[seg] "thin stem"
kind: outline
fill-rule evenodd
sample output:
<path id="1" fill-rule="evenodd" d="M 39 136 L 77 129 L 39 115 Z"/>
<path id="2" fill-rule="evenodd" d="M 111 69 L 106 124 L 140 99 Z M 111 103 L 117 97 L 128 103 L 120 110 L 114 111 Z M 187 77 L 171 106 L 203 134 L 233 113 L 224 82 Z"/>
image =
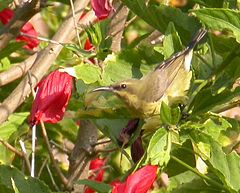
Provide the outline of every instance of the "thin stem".
<path id="1" fill-rule="evenodd" d="M 43 162 L 39 170 L 37 177 L 39 178 L 40 177 L 43 170 L 45 166 L 46 166 L 49 159 L 50 158 L 46 158 Z"/>
<path id="2" fill-rule="evenodd" d="M 0 141 L 2 144 L 3 145 L 9 150 L 11 151 L 20 157 L 23 157 L 23 154 L 14 147 L 7 142 L 6 142 L 1 139 L 0 140 Z"/>
<path id="3" fill-rule="evenodd" d="M 110 139 L 108 140 L 100 141 L 92 144 L 90 145 L 95 146 L 103 144 L 110 143 L 112 141 Z"/>
<path id="4" fill-rule="evenodd" d="M 54 158 L 54 155 L 53 155 L 49 140 L 47 134 L 45 127 L 45 126 L 42 120 L 40 120 L 40 124 L 42 129 L 42 132 L 45 143 L 47 147 L 47 148 L 51 161 L 52 162 L 54 167 L 56 171 L 56 173 L 64 185 L 65 186 L 67 186 L 68 182 L 68 181 L 63 174 L 57 164 Z"/>
<path id="5" fill-rule="evenodd" d="M 79 35 L 79 32 L 76 20 L 75 10 L 74 9 L 74 5 L 72 0 L 70 0 L 71 7 L 72 11 L 73 18 L 75 30 L 76 30 L 76 34 L 78 41 L 79 46 L 81 47 L 81 43 Z"/>
<path id="6" fill-rule="evenodd" d="M 35 124 L 32 128 L 32 147 L 31 145 L 32 150 L 31 165 L 31 177 L 35 177 L 35 155 L 36 141 L 36 126 Z"/>
<path id="7" fill-rule="evenodd" d="M 24 142 L 21 140 L 19 140 L 20 146 L 22 150 L 22 152 L 23 158 L 26 164 L 27 168 L 29 172 L 30 174 L 31 172 L 31 166 L 29 160 L 27 156 L 27 153 Z"/>
<path id="8" fill-rule="evenodd" d="M 171 156 L 172 159 L 180 164 L 194 173 L 205 180 L 214 185 L 223 190 L 223 189 L 227 191 L 228 193 L 229 191 L 229 190 L 223 186 L 223 185 L 219 183 L 207 176 L 199 172 L 197 169 L 193 168 L 181 160 L 176 157 L 172 155 Z"/>
<path id="9" fill-rule="evenodd" d="M 62 44 L 54 40 L 49 39 L 44 37 L 36 36 L 31 35 L 26 33 L 20 32 L 20 35 L 23 36 L 28 37 L 34 39 L 36 39 L 42 41 L 51 43 L 59 45 L 63 45 Z"/>
<path id="10" fill-rule="evenodd" d="M 208 36 L 210 44 L 210 48 L 212 59 L 212 63 L 215 69 L 216 67 L 216 62 L 214 52 L 214 48 L 213 43 L 212 36 L 208 35 L 210 36 Z"/>
<path id="11" fill-rule="evenodd" d="M 71 151 L 64 148 L 63 147 L 52 140 L 50 140 L 50 144 L 54 145 L 54 146 L 60 150 L 62 152 L 68 155 L 70 155 L 71 152 L 69 152 Z"/>
<path id="12" fill-rule="evenodd" d="M 60 189 L 57 185 L 55 181 L 51 171 L 49 167 L 49 164 L 46 164 L 46 167 L 51 180 L 54 187 L 58 192 Z"/>

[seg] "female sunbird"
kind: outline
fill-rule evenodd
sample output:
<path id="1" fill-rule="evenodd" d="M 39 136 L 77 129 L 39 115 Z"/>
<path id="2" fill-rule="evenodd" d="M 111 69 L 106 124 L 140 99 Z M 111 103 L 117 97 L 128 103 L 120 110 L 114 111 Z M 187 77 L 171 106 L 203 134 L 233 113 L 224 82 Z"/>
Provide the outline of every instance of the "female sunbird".
<path id="1" fill-rule="evenodd" d="M 124 80 L 112 85 L 96 88 L 91 92 L 105 91 L 113 93 L 123 100 L 135 117 L 142 118 L 147 118 L 156 115 L 160 115 L 160 107 L 164 97 L 165 99 L 170 97 L 174 98 L 174 97 L 178 98 L 181 97 L 181 93 L 185 92 L 189 87 L 191 77 L 190 68 L 191 61 L 192 57 L 192 52 L 194 48 L 205 35 L 208 32 L 204 29 L 200 29 L 192 40 L 185 49 L 175 54 L 168 59 L 159 64 L 153 71 L 144 76 L 140 79 L 132 79 Z M 186 81 L 189 82 L 188 85 L 183 85 Z M 178 89 L 183 89 L 183 91 L 179 91 Z M 169 100 L 167 102 L 169 105 Z"/>

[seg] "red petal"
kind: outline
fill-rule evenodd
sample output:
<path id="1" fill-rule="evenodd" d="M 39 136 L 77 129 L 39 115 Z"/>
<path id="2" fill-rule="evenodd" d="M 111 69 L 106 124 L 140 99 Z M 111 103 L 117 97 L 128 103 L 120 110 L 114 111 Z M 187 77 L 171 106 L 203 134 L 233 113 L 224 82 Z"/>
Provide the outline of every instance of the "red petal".
<path id="1" fill-rule="evenodd" d="M 96 16 L 101 20 L 107 18 L 112 10 L 113 9 L 110 3 L 109 4 L 109 0 L 91 0 L 91 4 Z"/>
<path id="2" fill-rule="evenodd" d="M 128 177 L 126 183 L 126 188 L 124 192 L 125 193 L 146 193 L 151 187 L 156 178 L 157 166 L 152 166 L 148 165 L 150 166 L 145 166 L 129 176 Z"/>
<path id="3" fill-rule="evenodd" d="M 17 42 L 18 41 L 22 41 L 27 43 L 26 44 L 24 47 L 25 49 L 32 50 L 34 48 L 38 46 L 39 42 L 39 40 L 37 40 L 37 39 L 24 36 L 20 36 L 16 37 Z M 38 37 L 36 36 L 38 35 L 31 23 L 28 22 L 22 27 L 21 32 L 22 32 L 26 34 L 30 35 L 34 37 Z"/>
<path id="4" fill-rule="evenodd" d="M 49 74 L 39 85 L 36 97 L 33 103 L 31 112 L 30 117 L 30 124 L 32 125 L 37 124 L 40 120 L 40 119 L 44 122 L 56 123 L 62 119 L 71 94 L 72 86 L 72 77 L 68 74 L 64 72 L 54 71 Z"/>
<path id="5" fill-rule="evenodd" d="M 11 10 L 12 9 L 6 8 L 1 11 L 0 12 L 0 21 L 1 21 L 3 25 L 5 25 L 10 21 L 14 14 L 15 13 Z"/>
<path id="6" fill-rule="evenodd" d="M 26 43 L 27 44 L 22 47 L 29 50 L 31 50 L 39 45 L 39 41 L 37 39 L 24 36 L 17 36 L 16 39 L 16 41 L 21 41 Z M 5 25 L 10 21 L 14 14 L 14 13 L 11 9 L 5 8 L 0 13 L 0 21 Z M 37 33 L 31 23 L 28 22 L 22 27 L 21 32 L 25 33 L 34 37 L 37 37 Z"/>
<path id="7" fill-rule="evenodd" d="M 112 193 L 127 193 L 129 192 L 125 192 L 126 186 L 126 182 L 122 183 L 115 183 L 113 186 Z"/>
<path id="8" fill-rule="evenodd" d="M 86 50 L 87 51 L 92 49 L 93 47 L 93 46 L 88 38 L 87 38 L 84 45 L 84 50 Z"/>
<path id="9" fill-rule="evenodd" d="M 94 193 L 95 191 L 90 188 L 86 188 L 84 192 L 85 193 Z"/>

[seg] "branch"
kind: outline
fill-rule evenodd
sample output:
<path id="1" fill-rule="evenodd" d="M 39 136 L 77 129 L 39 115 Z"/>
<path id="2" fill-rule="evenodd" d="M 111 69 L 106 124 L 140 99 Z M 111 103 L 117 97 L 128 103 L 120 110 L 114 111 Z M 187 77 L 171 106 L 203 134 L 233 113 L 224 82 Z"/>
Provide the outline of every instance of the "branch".
<path id="1" fill-rule="evenodd" d="M 17 149 L 7 142 L 2 140 L 3 139 L 0 139 L 0 143 L 2 143 L 2 145 L 6 147 L 6 148 L 14 153 L 20 157 L 24 157 L 23 156 L 22 152 L 18 151 Z"/>
<path id="2" fill-rule="evenodd" d="M 118 4 L 120 3 L 115 1 L 114 3 L 114 7 L 118 9 L 117 11 L 118 11 L 113 17 L 110 23 L 109 29 L 109 36 L 112 36 L 112 40 L 111 49 L 113 52 L 119 52 L 121 49 L 121 45 L 122 35 L 125 28 L 125 25 L 126 21 L 129 11 L 129 10 L 126 6 L 122 6 L 122 4 Z"/>
<path id="3" fill-rule="evenodd" d="M 29 2 L 27 2 L 21 7 L 17 8 L 14 14 L 14 16 L 7 25 L 3 26 L 0 30 L 0 49 L 1 51 L 4 47 L 5 48 L 9 41 L 18 35 L 19 35 L 20 31 L 20 30 L 26 22 L 32 18 L 36 13 L 40 11 L 40 0 L 33 0 Z"/>
<path id="4" fill-rule="evenodd" d="M 37 84 L 46 73 L 52 64 L 59 54 L 63 47 L 62 45 L 58 45 L 56 44 L 50 43 L 38 56 L 33 65 L 31 69 L 31 73 L 32 77 L 33 87 Z M 28 83 L 28 78 L 26 75 L 23 80 L 19 84 L 7 98 L 3 102 L 0 106 L 0 124 L 4 122 L 8 117 L 12 113 L 16 110 L 17 107 L 21 105 L 26 98 L 27 98 L 31 91 L 30 86 Z M 71 11 L 56 33 L 53 38 L 53 40 L 59 42 L 66 43 L 70 41 L 74 38 L 76 34 L 74 30 L 74 24 Z M 82 12 L 89 2 L 91 0 L 76 0 L 74 6 L 76 14 L 76 18 L 80 18 Z M 86 25 L 89 23 L 94 21 L 95 17 L 90 17 L 93 21 L 86 20 L 85 17 L 81 21 L 82 25 Z"/>
<path id="5" fill-rule="evenodd" d="M 9 83 L 21 77 L 26 74 L 28 70 L 32 67 L 33 63 L 37 57 L 37 53 L 33 55 L 32 55 L 29 57 L 24 61 L 20 63 L 15 65 L 8 70 L 1 73 L 0 74 L 0 87 Z"/>
<path id="6" fill-rule="evenodd" d="M 97 133 L 97 129 L 90 121 L 86 120 L 82 120 L 81 123 L 80 130 L 79 128 L 78 134 L 74 148 L 69 158 L 68 182 L 68 187 L 69 191 L 71 189 L 73 185 L 73 181 L 77 179 L 81 176 L 81 178 L 86 178 L 88 177 L 88 173 L 85 169 L 88 164 L 89 160 L 93 157 L 94 153 L 94 147 L 91 145 L 97 143 L 97 138 L 98 134 Z M 83 192 L 84 185 L 81 185 L 74 188 L 77 189 L 77 192 Z"/>

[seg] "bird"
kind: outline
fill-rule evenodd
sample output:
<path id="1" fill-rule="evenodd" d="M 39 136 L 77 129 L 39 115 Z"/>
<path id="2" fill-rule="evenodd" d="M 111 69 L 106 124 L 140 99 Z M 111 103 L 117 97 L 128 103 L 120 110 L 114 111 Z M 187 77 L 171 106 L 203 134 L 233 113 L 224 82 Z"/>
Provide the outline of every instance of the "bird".
<path id="1" fill-rule="evenodd" d="M 193 50 L 196 45 L 204 38 L 208 30 L 201 28 L 196 34 L 188 45 L 181 51 L 173 55 L 169 58 L 162 62 L 152 71 L 148 73 L 140 79 L 129 79 L 118 82 L 108 86 L 102 86 L 94 89 L 90 92 L 110 92 L 114 94 L 122 100 L 133 115 L 138 118 L 146 118 L 161 114 L 160 111 L 162 101 L 167 101 L 168 105 L 171 103 L 168 101 L 180 100 L 179 98 L 184 98 L 184 92 L 186 96 L 186 91 L 189 87 L 191 78 L 190 68 Z M 183 91 L 177 91 L 181 86 Z M 186 84 L 185 86 L 181 84 Z"/>

